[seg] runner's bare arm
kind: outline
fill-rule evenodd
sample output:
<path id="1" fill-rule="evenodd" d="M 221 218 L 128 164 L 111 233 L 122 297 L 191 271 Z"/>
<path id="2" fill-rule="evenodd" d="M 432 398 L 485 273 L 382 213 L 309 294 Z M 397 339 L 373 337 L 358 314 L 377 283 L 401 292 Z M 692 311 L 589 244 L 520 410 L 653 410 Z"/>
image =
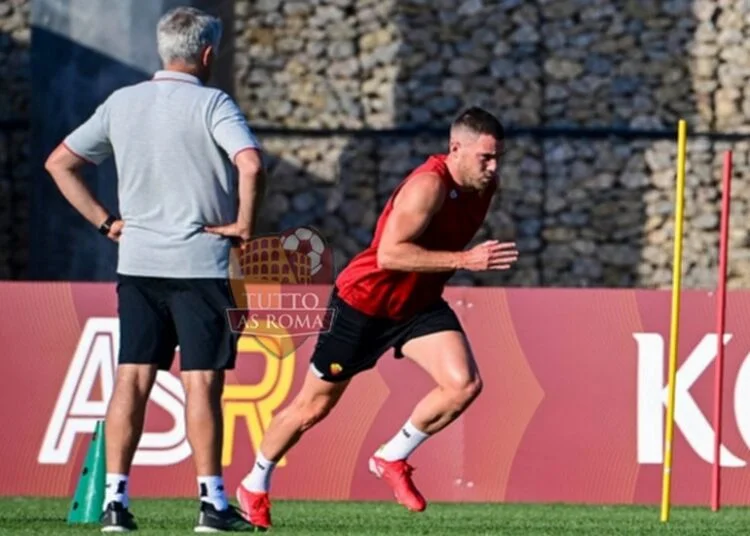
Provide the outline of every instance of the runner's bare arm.
<path id="1" fill-rule="evenodd" d="M 378 248 L 377 261 L 380 268 L 397 271 L 420 272 L 443 272 L 461 269 L 476 271 L 509 269 L 517 259 L 518 253 L 514 242 L 500 242 L 496 240 L 488 240 L 466 251 L 440 251 L 428 250 L 416 244 L 416 240 L 424 231 L 444 201 L 447 189 L 436 174 L 426 173 L 410 179 L 395 198 L 393 208 L 385 226 Z"/>
<path id="2" fill-rule="evenodd" d="M 462 252 L 438 251 L 428 250 L 414 243 L 427 227 L 434 215 L 441 207 L 446 195 L 446 188 L 438 176 L 430 172 L 414 177 L 405 184 L 395 198 L 392 211 L 389 216 L 380 241 L 377 254 L 378 265 L 382 268 L 399 271 L 440 272 L 456 270 L 461 267 Z"/>

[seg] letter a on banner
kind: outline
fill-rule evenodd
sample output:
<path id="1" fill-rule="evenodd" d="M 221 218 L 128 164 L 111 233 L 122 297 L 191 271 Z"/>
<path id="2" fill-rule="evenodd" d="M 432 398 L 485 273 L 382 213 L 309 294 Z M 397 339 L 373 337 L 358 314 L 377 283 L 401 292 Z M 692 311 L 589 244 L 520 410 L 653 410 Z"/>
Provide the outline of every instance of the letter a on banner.
<path id="1" fill-rule="evenodd" d="M 77 435 L 93 433 L 98 421 L 104 418 L 113 389 L 120 336 L 118 319 L 93 317 L 88 319 L 69 367 L 44 437 L 37 461 L 42 464 L 68 464 Z M 162 408 L 172 417 L 173 427 L 165 432 L 144 433 L 134 457 L 133 465 L 172 465 L 189 457 L 191 451 L 187 440 L 184 417 L 185 395 L 180 381 L 168 372 L 159 371 L 149 400 Z M 97 399 L 91 399 L 98 381 L 101 388 L 101 396 Z"/>

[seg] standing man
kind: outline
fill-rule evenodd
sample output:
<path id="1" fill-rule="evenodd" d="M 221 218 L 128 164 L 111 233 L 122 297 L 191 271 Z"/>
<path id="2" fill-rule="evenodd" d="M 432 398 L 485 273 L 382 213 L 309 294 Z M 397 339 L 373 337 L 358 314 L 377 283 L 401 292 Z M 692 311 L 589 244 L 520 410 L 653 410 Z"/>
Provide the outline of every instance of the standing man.
<path id="1" fill-rule="evenodd" d="M 369 459 L 369 470 L 390 485 L 398 502 L 413 511 L 423 511 L 427 504 L 413 483 L 408 458 L 420 444 L 455 420 L 480 393 L 482 383 L 471 350 L 456 315 L 442 297 L 445 285 L 455 270 L 507 270 L 519 255 L 514 244 L 490 240 L 464 252 L 486 217 L 496 187 L 504 137 L 503 125 L 492 115 L 481 108 L 470 108 L 459 115 L 452 124 L 448 154 L 433 155 L 406 178 L 393 193 L 379 219 L 372 244 L 350 262 L 337 279 L 330 306 L 334 311 L 329 332 L 320 333 L 305 383 L 290 405 L 274 417 L 261 443 L 253 468 L 237 489 L 239 503 L 255 526 L 271 526 L 269 491 L 271 473 L 277 462 L 307 431 L 327 415 L 340 398 L 354 375 L 374 367 L 382 354 L 393 347 L 397 358 L 408 356 L 431 376 L 437 385 L 414 408 L 408 420 L 382 448 Z"/>
<path id="2" fill-rule="evenodd" d="M 102 517 L 103 532 L 136 530 L 128 499 L 128 475 L 143 428 L 147 402 L 158 370 L 169 370 L 179 343 L 181 375 L 186 394 L 187 433 L 195 464 L 200 498 L 197 532 L 254 529 L 228 502 L 224 490 L 221 462 L 223 427 L 221 400 L 225 371 L 234 368 L 237 340 L 228 323 L 225 310 L 234 306 L 228 281 L 228 265 L 231 240 L 250 238 L 262 196 L 264 178 L 260 147 L 238 106 L 222 91 L 206 87 L 222 33 L 221 21 L 194 8 L 180 7 L 165 13 L 157 28 L 158 51 L 164 66 L 151 80 L 116 91 L 49 156 L 45 166 L 63 195 L 100 233 L 119 243 L 117 294 L 121 336 L 116 383 L 106 417 L 106 495 Z M 122 219 L 109 214 L 87 189 L 79 170 L 86 162 L 97 165 L 113 154 L 118 172 L 118 196 Z"/>

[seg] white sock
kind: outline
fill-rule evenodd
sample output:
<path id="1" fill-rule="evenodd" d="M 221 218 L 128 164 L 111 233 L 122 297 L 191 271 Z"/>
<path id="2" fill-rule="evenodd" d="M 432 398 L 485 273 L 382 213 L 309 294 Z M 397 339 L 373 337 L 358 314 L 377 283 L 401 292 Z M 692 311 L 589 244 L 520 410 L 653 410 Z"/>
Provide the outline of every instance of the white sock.
<path id="1" fill-rule="evenodd" d="M 270 488 L 270 483 L 271 475 L 276 463 L 267 459 L 258 451 L 253 468 L 249 474 L 242 480 L 242 486 L 251 492 L 260 493 L 267 493 Z"/>
<path id="2" fill-rule="evenodd" d="M 202 476 L 197 478 L 199 491 L 200 500 L 211 503 L 216 510 L 225 510 L 228 506 L 228 501 L 226 497 L 223 480 L 222 476 Z"/>
<path id="3" fill-rule="evenodd" d="M 103 508 L 105 508 L 111 502 L 118 502 L 122 504 L 124 508 L 128 508 L 129 500 L 128 502 L 127 488 L 128 476 L 122 474 L 108 473 L 106 474 L 105 497 Z"/>
<path id="4" fill-rule="evenodd" d="M 388 443 L 387 443 L 377 452 L 377 456 L 387 461 L 405 460 L 412 454 L 414 450 L 430 436 L 416 428 L 409 419 L 405 424 Z"/>

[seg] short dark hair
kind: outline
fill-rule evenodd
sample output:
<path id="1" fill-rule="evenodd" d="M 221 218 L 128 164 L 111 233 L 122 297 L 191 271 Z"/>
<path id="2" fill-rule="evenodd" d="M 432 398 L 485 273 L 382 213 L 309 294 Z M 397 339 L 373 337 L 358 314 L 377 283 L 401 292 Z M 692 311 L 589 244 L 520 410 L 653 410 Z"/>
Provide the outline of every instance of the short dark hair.
<path id="1" fill-rule="evenodd" d="M 491 113 L 479 107 L 474 106 L 466 109 L 461 112 L 452 123 L 452 127 L 457 127 L 464 128 L 474 133 L 491 135 L 498 140 L 504 140 L 504 128 L 500 121 Z"/>

